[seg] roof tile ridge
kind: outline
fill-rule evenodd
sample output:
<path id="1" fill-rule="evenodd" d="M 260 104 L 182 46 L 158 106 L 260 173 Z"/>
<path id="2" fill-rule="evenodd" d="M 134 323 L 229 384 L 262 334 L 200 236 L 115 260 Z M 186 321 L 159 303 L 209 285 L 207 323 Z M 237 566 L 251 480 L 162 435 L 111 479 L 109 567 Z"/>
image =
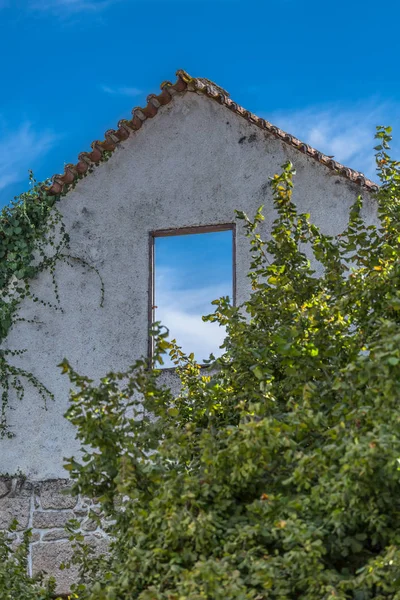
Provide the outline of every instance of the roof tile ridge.
<path id="1" fill-rule="evenodd" d="M 220 102 L 232 111 L 261 128 L 268 131 L 281 140 L 314 159 L 341 175 L 375 193 L 379 189 L 379 185 L 366 177 L 363 173 L 345 166 L 299 139 L 291 134 L 286 132 L 268 121 L 252 113 L 226 96 Z M 184 72 L 179 71 L 178 73 L 186 76 L 188 85 L 189 92 L 193 84 L 199 92 L 205 94 L 209 97 L 215 99 L 215 94 L 209 92 L 210 86 L 204 84 L 203 80 L 192 78 Z M 218 85 L 210 83 L 216 88 L 222 89 Z"/>
<path id="2" fill-rule="evenodd" d="M 205 78 L 195 78 L 181 68 L 176 72 L 177 80 L 174 84 L 169 81 L 162 82 L 160 86 L 161 92 L 157 94 L 148 94 L 145 107 L 135 107 L 132 111 L 132 119 L 121 119 L 118 123 L 116 131 L 112 129 L 105 131 L 105 140 L 96 140 L 91 144 L 92 152 L 81 152 L 78 156 L 78 161 L 75 165 L 70 163 L 64 165 L 64 173 L 53 175 L 50 185 L 44 187 L 44 191 L 50 195 L 59 195 L 67 193 L 70 188 L 75 187 L 78 180 L 85 176 L 101 163 L 109 159 L 111 155 L 120 143 L 128 139 L 130 135 L 141 128 L 145 120 L 155 117 L 161 107 L 170 103 L 175 95 L 188 91 L 202 94 L 224 105 L 231 111 L 264 130 L 339 174 L 373 192 L 378 190 L 379 186 L 368 178 L 362 173 L 345 166 L 276 126 L 265 119 L 250 112 L 231 99 L 228 92 L 213 82 Z"/>
<path id="3" fill-rule="evenodd" d="M 96 140 L 91 143 L 92 152 L 85 151 L 80 153 L 76 164 L 69 163 L 64 166 L 64 173 L 56 174 L 51 177 L 49 185 L 42 187 L 48 195 L 63 195 L 76 185 L 79 179 L 85 176 L 101 163 L 107 160 L 121 142 L 126 140 L 130 135 L 141 128 L 144 121 L 155 116 L 160 108 L 170 103 L 175 94 L 186 91 L 187 87 L 187 80 L 192 78 L 182 70 L 182 76 L 178 75 L 178 79 L 174 84 L 169 81 L 162 82 L 160 86 L 161 92 L 157 94 L 148 94 L 145 107 L 135 107 L 132 111 L 132 119 L 121 119 L 118 123 L 116 131 L 112 129 L 105 131 L 105 140 Z"/>

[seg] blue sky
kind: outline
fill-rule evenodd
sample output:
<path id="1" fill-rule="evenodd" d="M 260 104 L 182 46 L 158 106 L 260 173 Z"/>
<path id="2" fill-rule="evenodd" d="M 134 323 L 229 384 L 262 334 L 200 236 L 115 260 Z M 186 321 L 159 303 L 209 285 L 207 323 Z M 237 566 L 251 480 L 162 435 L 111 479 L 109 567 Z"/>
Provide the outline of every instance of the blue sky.
<path id="1" fill-rule="evenodd" d="M 102 137 L 106 129 L 115 127 L 120 118 L 129 116 L 132 107 L 143 104 L 148 93 L 157 91 L 162 80 L 174 80 L 176 69 L 183 68 L 195 76 L 207 77 L 228 90 L 235 101 L 294 134 L 347 165 L 374 177 L 373 146 L 374 126 L 380 123 L 393 125 L 395 137 L 400 137 L 400 78 L 398 70 L 400 3 L 392 2 L 381 5 L 371 0 L 338 0 L 334 4 L 314 0 L 186 0 L 0 0 L 0 39 L 2 92 L 0 100 L 0 207 L 27 188 L 27 172 L 31 167 L 39 180 L 61 171 L 65 162 L 75 162 L 79 151 L 90 149 L 90 141 Z"/>
<path id="2" fill-rule="evenodd" d="M 39 179 L 60 171 L 65 162 L 75 162 L 77 155 L 121 118 L 129 116 L 132 107 L 143 103 L 147 94 L 158 90 L 160 82 L 166 79 L 174 80 L 177 68 L 214 80 L 229 91 L 234 99 L 247 108 L 275 122 L 351 166 L 366 171 L 373 176 L 372 146 L 374 125 L 379 122 L 391 123 L 399 134 L 400 79 L 398 66 L 400 3 L 388 2 L 386 12 L 373 0 L 339 0 L 334 4 L 313 0 L 269 0 L 248 2 L 235 0 L 0 0 L 0 38 L 2 90 L 0 101 L 0 205 L 27 187 L 27 169 L 33 168 Z"/>
<path id="3" fill-rule="evenodd" d="M 171 339 L 175 338 L 184 351 L 188 353 L 193 351 L 200 362 L 209 357 L 210 353 L 219 354 L 218 348 L 224 339 L 224 330 L 214 323 L 203 323 L 201 316 L 214 311 L 209 301 L 222 296 L 229 296 L 232 300 L 233 284 L 232 279 L 233 257 L 233 230 L 163 237 L 155 237 L 155 247 L 155 320 L 160 321 L 169 329 Z M 168 357 L 164 362 L 165 366 L 173 366 Z"/>

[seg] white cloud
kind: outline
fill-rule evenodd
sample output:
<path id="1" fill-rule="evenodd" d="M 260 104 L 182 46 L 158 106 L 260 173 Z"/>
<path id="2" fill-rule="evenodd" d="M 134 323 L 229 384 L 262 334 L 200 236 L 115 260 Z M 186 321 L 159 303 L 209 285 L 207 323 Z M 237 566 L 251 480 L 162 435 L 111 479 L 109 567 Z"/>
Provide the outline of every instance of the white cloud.
<path id="1" fill-rule="evenodd" d="M 135 87 L 123 86 L 112 87 L 105 85 L 101 85 L 100 87 L 103 92 L 110 95 L 120 95 L 134 97 L 142 94 L 142 90 Z"/>
<path id="2" fill-rule="evenodd" d="M 303 110 L 272 113 L 264 116 L 274 124 L 328 155 L 333 155 L 336 160 L 349 167 L 360 171 L 370 178 L 376 180 L 374 153 L 373 146 L 377 144 L 374 139 L 376 125 L 391 125 L 395 128 L 400 126 L 397 108 L 389 103 L 379 103 L 372 100 L 343 109 L 341 106 L 311 107 Z M 394 138 L 394 152 L 400 146 Z"/>
<path id="3" fill-rule="evenodd" d="M 225 329 L 214 323 L 206 323 L 202 322 L 202 316 L 214 312 L 214 308 L 211 304 L 211 301 L 223 295 L 228 295 L 231 284 L 227 282 L 216 285 L 200 285 L 196 288 L 186 289 L 177 269 L 168 269 L 162 268 L 156 274 L 156 319 L 168 328 L 170 333 L 169 339 L 175 339 L 187 354 L 194 352 L 196 359 L 201 362 L 212 353 L 218 357 L 220 353 L 219 347 L 225 338 Z M 168 358 L 165 362 L 165 366 L 173 366 Z M 203 275 L 199 273 L 199 281 Z M 206 271 L 203 276 L 206 278 Z"/>
<path id="4" fill-rule="evenodd" d="M 36 11 L 49 12 L 62 16 L 62 15 L 66 16 L 81 13 L 96 13 L 100 12 L 119 1 L 120 0 L 32 0 L 30 3 L 30 8 Z"/>
<path id="5" fill-rule="evenodd" d="M 52 132 L 48 130 L 40 132 L 35 130 L 30 122 L 26 121 L 17 130 L 7 131 L 0 126 L 0 136 L 2 140 L 0 147 L 0 191 L 11 184 L 28 177 L 28 169 L 34 168 L 35 162 L 46 154 L 54 145 L 59 138 Z"/>
<path id="6" fill-rule="evenodd" d="M 158 311 L 157 318 L 170 329 L 170 339 L 176 339 L 179 346 L 181 346 L 184 352 L 189 353 L 194 352 L 196 359 L 200 362 L 209 357 L 211 352 L 217 357 L 220 353 L 219 347 L 225 338 L 225 333 L 224 329 L 213 323 L 204 323 L 201 319 L 202 313 L 195 315 L 189 314 L 183 310 L 174 310 L 167 306 L 163 309 Z M 164 361 L 166 366 L 173 366 L 168 357 Z M 204 313 L 212 312 L 211 308 Z"/>

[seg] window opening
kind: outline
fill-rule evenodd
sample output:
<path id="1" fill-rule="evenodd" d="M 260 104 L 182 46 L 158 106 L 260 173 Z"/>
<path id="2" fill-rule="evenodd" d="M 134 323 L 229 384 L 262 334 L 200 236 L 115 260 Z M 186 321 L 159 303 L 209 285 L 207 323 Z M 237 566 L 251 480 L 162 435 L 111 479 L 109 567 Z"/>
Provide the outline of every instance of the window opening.
<path id="1" fill-rule="evenodd" d="M 169 329 L 169 339 L 176 339 L 179 346 L 188 354 L 193 352 L 197 361 L 201 364 L 212 354 L 217 357 L 221 354 L 220 346 L 225 338 L 225 330 L 216 323 L 204 323 L 201 317 L 214 311 L 212 301 L 222 296 L 228 296 L 234 301 L 235 278 L 234 267 L 234 248 L 235 240 L 233 224 L 210 227 L 202 227 L 160 231 L 151 233 L 151 271 L 150 318 L 151 322 L 160 321 Z M 170 358 L 165 356 L 163 368 L 174 366 Z M 150 340 L 150 354 L 152 350 L 152 340 Z"/>

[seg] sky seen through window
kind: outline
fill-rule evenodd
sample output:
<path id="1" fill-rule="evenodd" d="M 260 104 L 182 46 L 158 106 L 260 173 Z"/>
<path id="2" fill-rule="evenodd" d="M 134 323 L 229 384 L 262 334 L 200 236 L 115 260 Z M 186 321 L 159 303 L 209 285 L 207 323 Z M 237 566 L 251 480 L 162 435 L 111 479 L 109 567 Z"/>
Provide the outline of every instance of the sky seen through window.
<path id="1" fill-rule="evenodd" d="M 220 354 L 219 348 L 225 336 L 225 330 L 214 323 L 204 323 L 201 317 L 215 311 L 210 302 L 222 296 L 232 297 L 233 289 L 233 230 L 160 237 L 154 237 L 155 299 L 154 319 L 162 322 L 170 331 L 169 339 L 175 339 L 186 353 L 194 352 L 196 359 L 201 363 L 212 353 L 216 356 Z M 173 366 L 168 356 L 165 362 L 165 367 Z"/>

